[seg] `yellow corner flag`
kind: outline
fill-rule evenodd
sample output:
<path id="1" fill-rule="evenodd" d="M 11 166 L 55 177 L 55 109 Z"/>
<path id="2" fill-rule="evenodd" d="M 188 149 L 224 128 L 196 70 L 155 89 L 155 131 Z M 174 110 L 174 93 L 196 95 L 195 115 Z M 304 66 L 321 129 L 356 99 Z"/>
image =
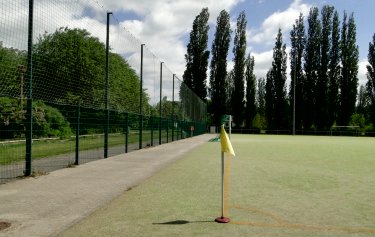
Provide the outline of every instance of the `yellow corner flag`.
<path id="1" fill-rule="evenodd" d="M 222 152 L 227 153 L 228 153 L 233 156 L 235 156 L 235 152 L 234 151 L 231 143 L 225 130 L 224 125 L 222 125 L 221 130 L 220 141 L 221 139 L 221 148 Z"/>

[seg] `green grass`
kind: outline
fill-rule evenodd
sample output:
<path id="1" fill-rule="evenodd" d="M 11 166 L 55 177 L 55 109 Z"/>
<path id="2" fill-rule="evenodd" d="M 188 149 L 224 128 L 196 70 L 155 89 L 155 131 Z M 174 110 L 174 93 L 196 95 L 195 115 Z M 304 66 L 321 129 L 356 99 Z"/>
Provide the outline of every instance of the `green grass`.
<path id="1" fill-rule="evenodd" d="M 232 142 L 237 156 L 231 161 L 229 201 L 229 216 L 233 222 L 226 224 L 218 224 L 212 221 L 220 215 L 220 148 L 217 142 L 208 143 L 193 151 L 185 157 L 121 196 L 64 232 L 61 236 L 345 236 L 375 236 L 375 138 L 329 137 L 242 135 L 232 135 Z"/>
<path id="2" fill-rule="evenodd" d="M 70 139 L 54 140 L 34 140 L 32 150 L 34 159 L 39 159 L 68 153 L 75 152 L 75 138 Z M 25 160 L 25 142 L 21 142 L 19 143 L 12 143 L 0 144 L 0 165 L 4 165 L 9 164 L 16 162 Z M 99 148 L 103 147 L 104 140 L 103 135 L 94 135 L 80 138 L 80 149 L 81 151 Z M 109 134 L 109 146 L 115 146 L 125 144 L 125 139 L 124 134 Z M 139 142 L 139 137 L 138 133 L 131 132 L 133 133 L 129 133 L 128 142 L 130 144 Z M 150 131 L 143 131 L 143 141 L 147 141 L 151 139 L 151 135 Z M 154 139 L 158 138 L 158 131 L 154 131 Z M 166 133 L 163 129 L 162 134 L 162 138 L 166 138 Z"/>

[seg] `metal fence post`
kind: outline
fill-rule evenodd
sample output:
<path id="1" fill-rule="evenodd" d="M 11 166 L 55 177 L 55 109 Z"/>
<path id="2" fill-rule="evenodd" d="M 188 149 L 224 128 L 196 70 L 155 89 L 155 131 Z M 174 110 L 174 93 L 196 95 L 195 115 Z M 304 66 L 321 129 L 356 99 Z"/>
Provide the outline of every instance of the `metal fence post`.
<path id="1" fill-rule="evenodd" d="M 108 99 L 109 75 L 109 36 L 110 18 L 111 12 L 107 12 L 107 19 L 106 38 L 106 58 L 105 77 L 105 114 L 106 112 L 105 120 L 104 139 L 104 158 L 108 158 L 108 140 L 109 120 L 109 103 Z"/>
<path id="2" fill-rule="evenodd" d="M 161 127 L 162 123 L 162 74 L 163 62 L 161 62 L 160 65 L 160 94 L 159 111 L 159 145 L 162 144 L 161 137 L 162 137 L 161 132 L 162 134 L 162 125 Z"/>
<path id="3" fill-rule="evenodd" d="M 76 133 L 76 137 L 75 141 L 76 139 L 75 156 L 75 163 L 73 164 L 78 165 L 79 165 L 79 144 L 80 128 L 80 102 L 77 107 L 76 114 L 77 114 L 77 118 Z"/>
<path id="4" fill-rule="evenodd" d="M 174 127 L 175 121 L 174 106 L 175 102 L 174 101 L 174 95 L 175 79 L 175 74 L 173 74 L 172 93 L 172 143 L 174 140 Z"/>
<path id="5" fill-rule="evenodd" d="M 153 146 L 153 118 L 151 115 L 150 119 L 151 129 L 151 146 Z"/>
<path id="6" fill-rule="evenodd" d="M 143 124 L 143 111 L 142 107 L 143 99 L 143 50 L 144 44 L 141 44 L 141 55 L 140 72 L 140 108 L 139 115 L 140 113 L 139 120 L 139 149 L 142 149 L 142 142 Z"/>
<path id="7" fill-rule="evenodd" d="M 129 113 L 125 113 L 125 153 L 129 152 L 128 151 L 128 144 L 129 128 Z"/>
<path id="8" fill-rule="evenodd" d="M 29 82 L 29 93 L 27 101 L 27 111 L 26 134 L 26 146 L 25 169 L 25 173 L 24 171 L 25 176 L 30 176 L 32 171 L 32 147 L 33 125 L 33 115 L 32 111 L 33 103 L 33 96 L 32 91 L 33 87 L 32 82 L 33 77 L 32 74 L 33 64 L 32 60 L 33 56 L 32 50 L 33 44 L 33 18 L 34 2 L 33 0 L 29 0 L 29 8 L 28 31 L 28 42 L 27 65 L 27 75 Z"/>
<path id="9" fill-rule="evenodd" d="M 168 144 L 169 140 L 169 119 L 167 118 L 165 119 L 166 123 L 166 131 L 167 139 L 166 141 Z"/>

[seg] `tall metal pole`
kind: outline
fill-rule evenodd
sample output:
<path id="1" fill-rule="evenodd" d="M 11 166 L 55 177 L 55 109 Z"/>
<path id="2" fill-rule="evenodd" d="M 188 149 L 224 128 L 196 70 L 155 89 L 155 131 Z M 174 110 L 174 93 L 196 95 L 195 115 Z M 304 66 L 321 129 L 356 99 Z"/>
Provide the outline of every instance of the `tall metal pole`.
<path id="1" fill-rule="evenodd" d="M 27 112 L 26 135 L 26 146 L 25 169 L 25 176 L 30 176 L 32 171 L 32 135 L 33 135 L 32 131 L 33 127 L 32 102 L 33 96 L 32 89 L 32 85 L 33 73 L 32 75 L 33 64 L 32 60 L 33 56 L 32 50 L 33 44 L 33 18 L 34 2 L 33 0 L 29 0 L 29 8 L 28 31 L 28 44 L 27 67 L 27 75 L 29 82 L 29 93 L 27 101 Z"/>
<path id="2" fill-rule="evenodd" d="M 107 12 L 107 23 L 106 42 L 106 54 L 105 83 L 105 103 L 106 119 L 104 133 L 104 158 L 108 158 L 108 140 L 109 120 L 109 100 L 108 96 L 109 78 L 109 34 L 110 20 L 110 16 L 113 12 Z"/>
<path id="3" fill-rule="evenodd" d="M 297 60 L 299 60 L 300 41 L 300 40 L 305 38 L 304 37 L 296 36 L 295 35 L 294 39 L 297 40 L 297 48 L 296 52 L 294 56 L 295 60 L 294 65 L 294 75 L 293 92 L 293 132 L 292 132 L 294 136 L 296 133 L 296 92 L 297 74 Z"/>
<path id="4" fill-rule="evenodd" d="M 144 44 L 141 44 L 141 55 L 140 72 L 140 103 L 139 120 L 139 149 L 142 149 L 142 142 L 143 124 L 143 111 L 142 107 L 143 99 L 143 50 Z"/>
<path id="5" fill-rule="evenodd" d="M 75 155 L 75 165 L 79 165 L 79 144 L 80 128 L 80 103 L 78 103 L 76 111 L 77 120 L 75 121 L 77 122 L 76 129 L 76 137 L 75 142 L 76 140 Z"/>
<path id="6" fill-rule="evenodd" d="M 163 62 L 161 62 L 160 65 L 160 93 L 159 110 L 159 146 L 162 142 L 161 143 L 161 138 L 162 136 L 161 137 L 162 128 L 161 130 L 162 120 L 162 74 Z"/>
<path id="7" fill-rule="evenodd" d="M 173 81 L 172 96 L 172 141 L 174 141 L 174 129 L 175 121 L 174 106 L 175 102 L 174 101 L 174 95 L 175 79 L 175 74 L 173 74 Z"/>
<path id="8" fill-rule="evenodd" d="M 296 75 L 297 67 L 296 69 L 297 62 L 296 64 L 297 59 L 297 55 L 295 53 L 294 57 L 295 59 L 294 74 L 293 91 L 293 132 L 292 132 L 294 136 L 296 133 L 296 128 L 295 123 L 296 121 L 295 116 L 296 110 L 295 112 L 296 100 Z"/>
<path id="9" fill-rule="evenodd" d="M 126 113 L 125 116 L 125 153 L 129 152 L 128 151 L 128 147 L 129 133 L 129 113 Z"/>

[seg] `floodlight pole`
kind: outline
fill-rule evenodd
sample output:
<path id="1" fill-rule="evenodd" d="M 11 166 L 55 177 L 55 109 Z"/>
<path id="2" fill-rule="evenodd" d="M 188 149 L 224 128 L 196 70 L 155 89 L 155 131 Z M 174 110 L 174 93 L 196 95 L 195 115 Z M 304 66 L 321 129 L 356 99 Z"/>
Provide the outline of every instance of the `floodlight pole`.
<path id="1" fill-rule="evenodd" d="M 296 122 L 295 115 L 296 98 L 296 69 L 297 71 L 296 67 L 297 63 L 296 64 L 297 59 L 297 55 L 295 54 L 294 56 L 295 60 L 294 75 L 293 92 L 293 132 L 292 132 L 294 136 L 296 132 L 295 123 Z"/>
<path id="2" fill-rule="evenodd" d="M 24 171 L 25 176 L 30 176 L 32 171 L 32 146 L 33 138 L 32 140 L 33 134 L 33 113 L 32 109 L 33 105 L 33 91 L 32 93 L 33 85 L 33 52 L 32 48 L 33 44 L 33 22 L 34 4 L 34 0 L 29 0 L 29 8 L 28 31 L 28 41 L 27 64 L 26 68 L 27 72 L 27 77 L 29 81 L 29 94 L 27 100 L 27 119 L 25 135 L 26 137 L 26 143 L 25 166 L 25 173 Z"/>
<path id="3" fill-rule="evenodd" d="M 140 103 L 139 120 L 139 149 L 142 149 L 142 142 L 143 124 L 143 111 L 142 107 L 143 99 L 143 49 L 145 44 L 141 44 L 141 55 L 140 72 Z"/>
<path id="4" fill-rule="evenodd" d="M 161 138 L 162 138 L 161 134 L 162 130 L 161 128 L 162 122 L 162 82 L 163 72 L 162 74 L 163 64 L 165 62 L 161 62 L 160 65 L 160 93 L 159 110 L 159 146 L 162 143 Z"/>
<path id="5" fill-rule="evenodd" d="M 297 60 L 299 60 L 299 56 L 300 44 L 301 44 L 300 40 L 305 38 L 302 36 L 295 36 L 292 38 L 297 40 L 297 50 L 294 56 L 295 60 L 294 65 L 295 63 L 294 71 L 294 75 L 293 92 L 293 132 L 292 132 L 294 136 L 296 133 L 296 91 L 297 73 Z"/>
<path id="6" fill-rule="evenodd" d="M 110 16 L 113 12 L 107 12 L 107 19 L 106 38 L 106 58 L 105 77 L 105 106 L 106 116 L 105 121 L 106 119 L 104 130 L 104 158 L 108 158 L 108 142 L 109 122 L 109 100 L 108 96 L 109 84 L 109 36 L 110 20 Z"/>
<path id="7" fill-rule="evenodd" d="M 175 121 L 174 106 L 174 95 L 175 79 L 175 74 L 173 74 L 173 81 L 172 96 L 172 124 L 173 122 L 172 127 L 172 143 L 174 140 L 174 127 Z"/>

